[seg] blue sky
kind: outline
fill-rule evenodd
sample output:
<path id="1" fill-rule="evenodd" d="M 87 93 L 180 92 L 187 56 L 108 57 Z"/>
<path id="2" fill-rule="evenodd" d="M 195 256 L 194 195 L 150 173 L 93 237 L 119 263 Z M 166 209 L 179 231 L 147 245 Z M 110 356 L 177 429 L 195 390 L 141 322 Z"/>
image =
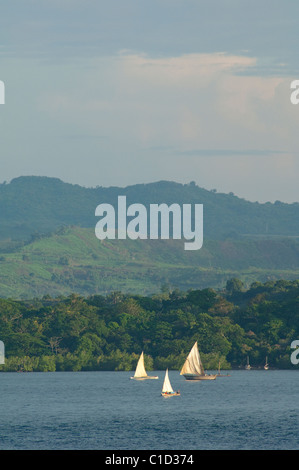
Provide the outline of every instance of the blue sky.
<path id="1" fill-rule="evenodd" d="M 1 182 L 22 175 L 42 175 L 58 177 L 65 181 L 86 186 L 124 186 L 166 179 L 184 183 L 194 181 L 202 187 L 235 194 L 253 201 L 299 201 L 299 148 L 298 141 L 299 107 L 290 103 L 290 82 L 299 78 L 297 45 L 299 5 L 293 1 L 153 0 L 115 0 L 109 2 L 89 0 L 10 1 L 1 6 L 0 25 L 0 79 L 6 83 L 6 104 L 0 106 Z"/>

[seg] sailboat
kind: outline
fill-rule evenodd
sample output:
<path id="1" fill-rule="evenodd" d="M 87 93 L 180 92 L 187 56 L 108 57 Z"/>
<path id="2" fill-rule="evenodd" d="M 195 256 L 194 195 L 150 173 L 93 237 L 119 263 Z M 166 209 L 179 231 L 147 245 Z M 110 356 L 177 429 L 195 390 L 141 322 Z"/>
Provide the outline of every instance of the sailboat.
<path id="1" fill-rule="evenodd" d="M 247 363 L 245 367 L 246 370 L 250 370 L 251 368 L 250 364 L 249 363 L 249 358 L 247 355 Z"/>
<path id="2" fill-rule="evenodd" d="M 175 392 L 172 387 L 169 378 L 168 373 L 168 369 L 166 369 L 166 371 L 163 385 L 161 395 L 166 398 L 173 396 L 180 396 L 180 392 L 178 391 Z"/>
<path id="3" fill-rule="evenodd" d="M 158 379 L 158 376 L 151 376 L 147 375 L 144 364 L 144 356 L 143 352 L 142 352 L 138 361 L 134 376 L 130 378 L 133 379 L 139 380 L 152 379 Z"/>
<path id="4" fill-rule="evenodd" d="M 227 373 L 228 374 L 221 374 L 220 366 L 220 362 L 219 360 L 218 370 L 217 377 L 228 377 L 231 375 Z"/>
<path id="5" fill-rule="evenodd" d="M 264 369 L 267 370 L 269 369 L 268 359 L 266 355 L 266 361 L 265 362 Z"/>
<path id="6" fill-rule="evenodd" d="M 186 380 L 212 380 L 216 379 L 217 375 L 207 374 L 205 372 L 201 360 L 198 349 L 197 342 L 195 342 L 181 370 L 180 375 L 184 376 Z"/>

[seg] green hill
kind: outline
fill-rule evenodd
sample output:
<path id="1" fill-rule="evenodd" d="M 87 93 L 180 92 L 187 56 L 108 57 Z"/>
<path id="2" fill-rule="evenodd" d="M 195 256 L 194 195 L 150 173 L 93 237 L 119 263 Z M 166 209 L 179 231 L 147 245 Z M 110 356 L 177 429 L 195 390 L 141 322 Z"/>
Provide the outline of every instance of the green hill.
<path id="1" fill-rule="evenodd" d="M 116 205 L 118 195 L 126 195 L 128 204 L 137 203 L 143 204 L 147 207 L 152 203 L 180 204 L 187 203 L 202 203 L 204 207 L 204 234 L 206 239 L 218 239 L 248 237 L 299 236 L 299 203 L 287 204 L 279 202 L 262 204 L 250 202 L 239 198 L 232 193 L 224 194 L 206 190 L 197 186 L 193 183 L 187 184 L 180 184 L 173 182 L 162 181 L 154 183 L 129 186 L 125 188 L 111 187 L 87 188 L 62 182 L 56 178 L 27 176 L 13 179 L 9 184 L 0 184 L 0 239 L 23 240 L 28 240 L 33 233 L 43 234 L 55 231 L 60 227 L 72 225 L 93 228 L 96 222 L 95 209 L 99 203 L 107 202 Z"/>
<path id="2" fill-rule="evenodd" d="M 115 291 L 148 294 L 158 292 L 165 283 L 172 288 L 184 289 L 213 287 L 220 290 L 231 277 L 239 277 L 247 285 L 255 281 L 265 281 L 273 279 L 299 279 L 299 242 L 290 239 L 256 240 L 206 240 L 200 251 L 186 252 L 183 248 L 183 240 L 99 240 L 95 237 L 94 228 L 68 227 L 48 236 L 36 236 L 31 242 L 19 242 L 12 248 L 4 242 L 0 246 L 0 297 L 23 298 L 39 297 L 49 294 L 53 296 L 66 295 L 76 292 L 85 295 Z"/>
<path id="3" fill-rule="evenodd" d="M 47 294 L 54 296 L 65 295 L 75 292 L 85 295 L 115 291 L 149 294 L 159 291 L 163 285 L 186 290 L 210 287 L 221 289 L 229 278 L 238 277 L 248 286 L 251 282 L 281 279 L 299 279 L 299 204 L 270 203 L 262 204 L 250 202 L 230 194 L 223 194 L 200 188 L 193 183 L 185 184 L 163 181 L 155 183 L 130 186 L 124 188 L 108 187 L 87 188 L 62 182 L 58 178 L 38 177 L 16 177 L 8 184 L 0 184 L 0 296 L 16 298 L 40 297 Z M 127 204 L 140 203 L 147 207 L 153 203 L 204 204 L 204 244 L 200 250 L 189 252 L 183 249 L 183 240 L 107 240 L 100 242 L 95 236 L 94 230 L 96 224 L 95 209 L 99 203 L 108 202 L 116 206 L 118 195 L 127 195 Z"/>

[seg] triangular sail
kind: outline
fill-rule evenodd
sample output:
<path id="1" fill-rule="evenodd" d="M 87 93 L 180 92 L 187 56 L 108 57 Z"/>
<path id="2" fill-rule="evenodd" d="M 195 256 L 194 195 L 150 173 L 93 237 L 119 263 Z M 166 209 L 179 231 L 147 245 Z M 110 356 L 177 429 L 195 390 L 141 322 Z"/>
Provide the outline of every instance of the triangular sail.
<path id="1" fill-rule="evenodd" d="M 181 370 L 180 375 L 189 374 L 199 375 L 203 375 L 205 374 L 203 366 L 200 357 L 198 349 L 197 343 L 196 341 L 188 356 Z"/>
<path id="2" fill-rule="evenodd" d="M 168 370 L 167 368 L 165 375 L 164 381 L 162 389 L 162 393 L 173 393 L 173 391 L 169 378 L 168 374 Z"/>
<path id="3" fill-rule="evenodd" d="M 147 377 L 147 373 L 144 366 L 144 357 L 143 352 L 142 352 L 138 361 L 134 376 L 135 377 Z"/>

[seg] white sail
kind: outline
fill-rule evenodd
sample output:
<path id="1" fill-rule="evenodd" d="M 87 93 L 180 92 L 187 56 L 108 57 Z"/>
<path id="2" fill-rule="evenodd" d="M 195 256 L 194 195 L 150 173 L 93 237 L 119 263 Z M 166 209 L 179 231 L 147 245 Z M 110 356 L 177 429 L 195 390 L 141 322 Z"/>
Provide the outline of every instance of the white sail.
<path id="1" fill-rule="evenodd" d="M 135 377 L 139 378 L 143 377 L 147 377 L 147 373 L 144 366 L 144 357 L 143 352 L 142 352 L 138 361 L 134 376 Z"/>
<path id="2" fill-rule="evenodd" d="M 174 393 L 169 379 L 168 373 L 168 369 L 167 368 L 165 375 L 164 381 L 162 389 L 162 393 Z"/>
<path id="3" fill-rule="evenodd" d="M 142 352 L 138 361 L 134 376 L 133 376 L 129 378 L 138 380 L 153 379 L 158 379 L 158 376 L 148 376 L 144 366 L 144 356 L 143 352 Z"/>
<path id="4" fill-rule="evenodd" d="M 189 374 L 199 375 L 203 375 L 205 374 L 203 366 L 200 357 L 198 349 L 197 343 L 196 341 L 188 356 L 181 370 L 180 375 Z"/>

